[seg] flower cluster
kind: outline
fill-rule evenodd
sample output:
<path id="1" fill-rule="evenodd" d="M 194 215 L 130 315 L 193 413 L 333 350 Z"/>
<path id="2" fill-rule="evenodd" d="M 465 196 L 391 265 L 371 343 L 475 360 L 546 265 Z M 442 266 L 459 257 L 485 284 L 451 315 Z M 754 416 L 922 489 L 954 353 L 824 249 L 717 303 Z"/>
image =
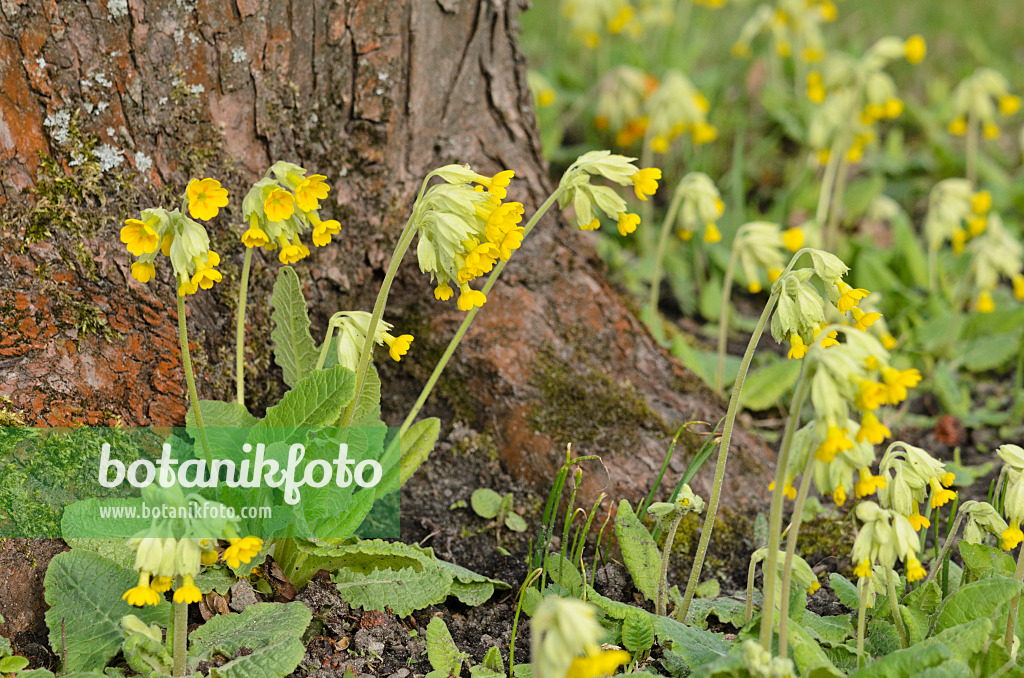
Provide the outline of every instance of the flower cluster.
<path id="1" fill-rule="evenodd" d="M 507 197 L 507 188 L 514 175 L 513 170 L 504 170 L 492 176 L 479 175 L 467 165 L 448 165 L 432 172 L 428 177 L 437 176 L 446 182 L 429 187 L 417 201 L 413 209 L 412 222 L 419 235 L 417 254 L 421 272 L 428 273 L 436 283 L 435 298 L 444 301 L 453 297 L 455 287 L 460 290 L 457 306 L 463 312 L 486 303 L 484 292 L 470 288 L 469 283 L 490 272 L 498 261 L 508 261 L 513 251 L 521 246 L 524 230 L 520 225 L 524 211 L 523 204 L 516 202 L 501 202 Z"/>
<path id="2" fill-rule="evenodd" d="M 948 125 L 948 131 L 954 135 L 965 135 L 968 131 L 969 121 L 980 123 L 985 138 L 993 139 L 999 137 L 1000 129 L 995 120 L 996 115 L 1011 116 L 1021 108 L 1021 98 L 1010 93 L 1007 79 L 1001 74 L 989 68 L 980 68 L 958 84 L 953 93 L 953 118 Z"/>
<path id="3" fill-rule="evenodd" d="M 666 220 L 666 228 L 678 227 L 677 233 L 683 241 L 690 241 L 694 233 L 700 228 L 704 229 L 703 240 L 708 243 L 719 242 L 722 237 L 716 223 L 723 215 L 725 206 L 717 187 L 708 175 L 696 171 L 684 176 L 676 187 Z"/>
<path id="4" fill-rule="evenodd" d="M 581 156 L 566 170 L 559 184 L 558 200 L 560 208 L 565 209 L 568 205 L 573 205 L 577 225 L 580 230 L 597 230 L 601 224 L 598 211 L 616 221 L 620 235 L 625 236 L 635 231 L 640 222 L 639 215 L 628 212 L 625 200 L 610 187 L 592 184 L 590 180 L 591 176 L 599 176 L 622 186 L 632 185 L 636 196 L 640 201 L 645 201 L 657 191 L 661 170 L 657 168 L 637 168 L 633 163 L 635 159 L 612 154 L 608 151 L 591 151 Z"/>
<path id="5" fill-rule="evenodd" d="M 570 22 L 570 34 L 589 49 L 597 49 L 602 43 L 602 34 L 606 33 L 614 35 L 626 32 L 636 35 L 642 32 L 642 25 L 637 19 L 635 10 L 628 0 L 562 0 L 562 15 Z"/>
<path id="6" fill-rule="evenodd" d="M 307 175 L 307 170 L 293 163 L 280 161 L 273 164 L 264 178 L 254 184 L 243 200 L 242 207 L 243 218 L 247 228 L 242 237 L 243 244 L 248 248 L 261 247 L 269 251 L 279 249 L 279 260 L 285 264 L 295 263 L 309 255 L 310 251 L 300 237 L 312 228 L 311 241 L 318 247 L 329 244 L 333 235 L 341 231 L 340 223 L 335 220 L 322 220 L 319 215 L 320 201 L 326 199 L 329 191 L 324 175 L 315 174 Z"/>
<path id="7" fill-rule="evenodd" d="M 966 518 L 963 535 L 963 540 L 969 543 L 976 544 L 982 543 L 986 534 L 990 534 L 1002 539 L 1009 526 L 999 513 L 990 503 L 971 500 L 961 503 L 958 512 Z"/>
<path id="8" fill-rule="evenodd" d="M 971 273 L 977 294 L 975 304 L 976 311 L 988 313 L 995 310 L 995 303 L 991 295 L 1002 277 L 1012 280 L 1013 294 L 1018 301 L 1024 300 L 1024 275 L 1021 270 L 1024 266 L 1024 247 L 1004 226 L 1001 217 L 993 212 L 988 215 L 984 232 L 972 240 L 967 247 L 971 260 Z"/>
<path id="9" fill-rule="evenodd" d="M 766 3 L 761 5 L 742 27 L 738 38 L 731 48 L 732 56 L 739 58 L 749 58 L 752 53 L 751 45 L 759 34 L 766 33 L 770 35 L 776 54 L 782 57 L 789 57 L 795 54 L 802 61 L 810 63 L 821 61 L 825 54 L 820 26 L 836 19 L 838 12 L 835 3 L 830 0 L 777 0 L 774 7 Z"/>
<path id="10" fill-rule="evenodd" d="M 1005 488 L 1005 493 L 1003 497 L 1003 511 L 1010 524 L 1001 533 L 1001 547 L 1005 550 L 1011 550 L 1024 541 L 1024 533 L 1021 529 L 1021 525 L 1024 520 L 1024 449 L 1018 446 L 1009 444 L 998 447 L 996 452 L 1004 462 L 1000 475 L 999 488 Z"/>
<path id="11" fill-rule="evenodd" d="M 885 481 L 879 492 L 879 502 L 885 507 L 894 511 L 907 518 L 914 531 L 931 526 L 931 521 L 920 513 L 919 506 L 927 497 L 931 508 L 936 509 L 956 499 L 956 493 L 948 488 L 953 484 L 955 477 L 953 473 L 946 470 L 944 464 L 930 456 L 925 450 L 902 442 L 894 442 L 883 456 L 878 470 Z"/>
<path id="12" fill-rule="evenodd" d="M 936 184 L 929 194 L 928 209 L 924 225 L 924 230 L 930 249 L 937 250 L 946 242 L 950 242 L 955 253 L 961 253 L 969 239 L 986 232 L 989 212 L 992 205 L 992 197 L 988 191 L 975 191 L 970 181 L 960 178 L 944 179 Z"/>
<path id="13" fill-rule="evenodd" d="M 644 137 L 648 127 L 649 119 L 644 108 L 644 102 L 658 87 L 658 80 L 642 70 L 631 66 L 621 65 L 611 69 L 600 78 L 594 89 L 595 109 L 594 126 L 599 131 L 608 130 L 615 134 L 615 143 L 620 147 L 627 147 Z"/>
<path id="14" fill-rule="evenodd" d="M 783 231 L 778 224 L 762 221 L 756 221 L 745 224 L 738 229 L 732 247 L 747 281 L 748 290 L 753 294 L 762 291 L 761 278 L 761 271 L 765 272 L 769 284 L 774 283 L 781 274 L 785 263 L 784 251 L 796 252 L 803 244 L 803 231 L 797 227 Z"/>
<path id="15" fill-rule="evenodd" d="M 684 74 L 677 70 L 671 70 L 663 78 L 658 86 L 643 104 L 647 123 L 646 133 L 650 140 L 650 149 L 657 153 L 664 153 L 668 151 L 672 142 L 682 134 L 689 134 L 694 145 L 701 145 L 714 141 L 718 135 L 718 129 L 707 122 L 707 114 L 710 109 L 710 105 L 706 97 L 698 91 Z"/>
<path id="16" fill-rule="evenodd" d="M 807 96 L 817 105 L 808 125 L 808 140 L 820 164 L 827 162 L 832 151 L 843 153 L 847 162 L 854 163 L 862 159 L 865 148 L 877 138 L 876 124 L 880 121 L 897 117 L 903 112 L 904 106 L 894 82 L 884 69 L 894 60 L 905 57 L 910 63 L 918 63 L 923 59 L 926 50 L 924 40 L 918 35 L 905 40 L 887 36 L 876 42 L 860 59 L 841 53 L 833 53 L 824 61 L 821 68 L 810 72 L 807 77 Z"/>
<path id="17" fill-rule="evenodd" d="M 793 580 L 799 588 L 805 589 L 809 595 L 821 588 L 820 583 L 810 566 L 802 557 L 794 554 L 791 573 Z M 783 575 L 784 563 L 786 555 L 785 551 L 779 551 L 776 561 L 775 607 L 779 609 L 781 598 L 781 580 Z M 751 568 L 766 559 L 768 552 L 767 548 L 760 548 L 752 553 L 750 563 Z"/>
<path id="18" fill-rule="evenodd" d="M 355 372 L 358 366 L 359 355 L 364 345 L 372 316 L 369 312 L 350 311 L 337 313 L 330 319 L 330 327 L 337 330 L 336 347 L 337 363 Z M 390 357 L 397 362 L 407 353 L 414 338 L 411 334 L 393 335 L 389 332 L 393 326 L 389 323 L 380 320 L 377 325 L 374 341 L 379 346 L 387 345 Z"/>
<path id="19" fill-rule="evenodd" d="M 156 261 L 159 254 L 169 258 L 176 279 L 179 296 L 194 294 L 200 289 L 211 289 L 214 283 L 221 281 L 222 275 L 216 268 L 220 262 L 220 256 L 210 249 L 210 240 L 205 227 L 193 219 L 206 221 L 214 218 L 228 202 L 227 192 L 214 178 L 191 179 L 184 197 L 189 217 L 180 211 L 157 208 L 143 210 L 139 219 L 128 218 L 120 232 L 120 238 L 131 254 L 139 258 L 131 266 L 131 277 L 142 283 L 148 283 L 155 275 Z"/>
<path id="20" fill-rule="evenodd" d="M 924 578 L 927 574 L 917 557 L 920 550 L 920 540 L 917 533 L 905 516 L 895 511 L 881 508 L 878 504 L 870 501 L 863 501 L 856 507 L 856 517 L 862 523 L 853 546 L 852 557 L 857 564 L 854 570 L 854 575 L 862 578 L 872 576 L 874 565 L 879 564 L 890 570 L 894 569 L 898 561 L 902 560 L 906 567 L 907 580 L 912 582 Z"/>
<path id="21" fill-rule="evenodd" d="M 614 673 L 616 668 L 630 660 L 630 655 L 621 649 L 602 650 L 599 643 L 606 631 L 596 619 L 595 608 L 587 603 L 571 598 L 547 597 L 539 604 L 531 622 L 531 641 L 533 665 L 533 675 L 539 678 L 590 678 Z"/>

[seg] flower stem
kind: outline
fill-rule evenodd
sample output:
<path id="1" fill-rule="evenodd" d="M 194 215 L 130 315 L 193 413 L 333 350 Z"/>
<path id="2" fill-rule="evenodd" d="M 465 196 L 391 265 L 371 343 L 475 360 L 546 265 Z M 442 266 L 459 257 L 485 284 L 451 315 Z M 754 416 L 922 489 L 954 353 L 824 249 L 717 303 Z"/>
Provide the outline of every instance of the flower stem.
<path id="1" fill-rule="evenodd" d="M 253 252 L 253 248 L 247 246 L 240 281 L 238 307 L 237 311 L 236 344 L 236 399 L 239 404 L 244 405 L 244 327 L 248 280 Z"/>
<path id="2" fill-rule="evenodd" d="M 794 506 L 787 538 L 787 545 L 783 567 L 783 573 L 780 597 L 781 601 L 779 627 L 779 657 L 786 657 L 788 638 L 787 632 L 789 599 L 791 583 L 792 567 L 798 535 L 801 525 L 804 506 L 808 493 L 812 474 L 811 470 L 814 462 L 814 453 L 808 455 L 808 460 L 804 469 Z"/>
<path id="3" fill-rule="evenodd" d="M 844 153 L 838 167 L 834 190 L 834 194 L 831 202 L 832 206 L 828 217 L 825 235 L 825 250 L 833 253 L 839 245 L 839 219 L 848 175 L 849 165 Z"/>
<path id="4" fill-rule="evenodd" d="M 1008 616 L 1005 638 L 1005 646 L 1008 652 L 1012 652 L 1013 642 L 1015 638 L 1015 629 L 1021 594 L 1018 592 L 1014 597 L 1011 603 Z M 1021 548 L 1016 563 L 1015 580 L 1019 582 L 1024 581 L 1024 548 Z"/>
<path id="5" fill-rule="evenodd" d="M 722 289 L 717 350 L 717 363 L 714 381 L 714 387 L 717 392 L 722 393 L 724 386 L 724 377 L 729 314 L 729 306 L 733 279 L 738 253 L 738 243 L 743 236 L 742 227 L 737 233 L 734 240 L 729 261 L 724 276 Z"/>
<path id="6" fill-rule="evenodd" d="M 368 326 L 364 343 L 359 356 L 354 397 L 345 410 L 341 426 L 346 427 L 350 425 L 365 381 L 372 355 L 378 326 L 385 308 L 392 283 L 396 274 L 417 230 L 414 225 L 414 220 L 410 217 L 404 228 L 394 251 L 375 303 Z"/>
<path id="7" fill-rule="evenodd" d="M 728 406 L 717 458 L 714 480 L 700 539 L 681 606 L 680 618 L 685 619 L 698 583 L 714 526 L 724 477 L 734 424 L 739 408 L 739 400 L 745 378 L 758 343 L 779 295 L 773 291 L 758 321 L 741 361 Z"/>
<path id="8" fill-rule="evenodd" d="M 858 668 L 862 666 L 864 662 L 864 643 L 866 619 L 866 609 L 868 578 L 862 577 L 858 579 L 859 598 L 857 636 L 857 646 Z"/>
<path id="9" fill-rule="evenodd" d="M 935 566 L 924 581 L 922 585 L 935 578 L 938 572 L 941 570 L 946 557 L 951 549 L 952 545 L 956 542 L 955 537 L 963 519 L 963 512 L 958 512 L 941 550 L 935 562 Z"/>
<path id="10" fill-rule="evenodd" d="M 662 225 L 655 256 L 653 268 L 648 307 L 650 315 L 648 321 L 653 335 L 660 341 L 662 337 L 662 330 L 658 308 L 663 261 L 672 227 L 675 221 L 682 202 L 683 192 L 677 187 Z"/>
<path id="11" fill-rule="evenodd" d="M 905 649 L 909 647 L 906 633 L 899 610 L 899 603 L 897 599 L 896 589 L 893 578 L 893 569 L 886 567 L 887 591 L 894 622 L 902 648 Z"/>
<path id="12" fill-rule="evenodd" d="M 966 170 L 965 168 L 966 177 L 973 187 L 977 179 L 977 164 L 979 141 L 979 128 L 978 119 L 973 106 L 968 111 L 966 147 Z"/>
<path id="13" fill-rule="evenodd" d="M 476 315 L 480 307 L 473 307 L 467 314 L 439 360 L 416 401 L 401 426 L 397 440 L 409 429 L 434 388 L 439 378 L 465 334 Z M 559 186 L 545 201 L 527 223 L 524 228 L 523 239 L 527 237 L 539 220 L 553 205 L 561 191 Z M 485 296 L 491 291 L 507 262 L 503 261 L 498 261 L 486 282 L 482 290 Z"/>
<path id="14" fill-rule="evenodd" d="M 174 607 L 173 630 L 173 660 L 172 675 L 176 678 L 185 675 L 186 668 L 185 664 L 186 660 L 187 644 L 187 627 L 188 603 L 173 603 Z"/>
<path id="15" fill-rule="evenodd" d="M 315 370 L 321 370 L 326 360 L 331 341 L 335 331 L 335 326 L 333 323 L 329 323 L 323 344 L 322 345 L 315 368 Z"/>
<path id="16" fill-rule="evenodd" d="M 805 362 L 791 404 L 777 462 L 775 481 L 770 510 L 766 560 L 762 567 L 764 586 L 760 639 L 762 647 L 767 651 L 771 651 L 771 643 L 773 622 L 778 550 L 779 548 L 786 469 L 793 436 L 799 425 L 800 414 L 809 392 L 811 383 L 807 362 Z M 779 605 L 788 605 L 788 601 L 784 600 Z"/>
<path id="17" fill-rule="evenodd" d="M 204 451 L 208 467 L 212 467 L 212 456 L 209 442 L 202 415 L 195 383 L 195 378 L 188 345 L 186 312 L 184 299 L 183 295 L 177 295 L 177 302 L 180 348 L 188 391 Z"/>
<path id="18" fill-rule="evenodd" d="M 667 576 L 673 542 L 677 531 L 683 517 L 682 512 L 673 519 L 668 532 L 663 549 L 660 577 L 658 587 L 657 614 L 664 616 L 667 612 L 665 599 L 667 587 Z"/>
<path id="19" fill-rule="evenodd" d="M 748 576 L 746 594 L 745 623 L 749 623 L 753 616 L 753 593 L 756 571 L 756 562 L 751 558 L 748 568 Z"/>

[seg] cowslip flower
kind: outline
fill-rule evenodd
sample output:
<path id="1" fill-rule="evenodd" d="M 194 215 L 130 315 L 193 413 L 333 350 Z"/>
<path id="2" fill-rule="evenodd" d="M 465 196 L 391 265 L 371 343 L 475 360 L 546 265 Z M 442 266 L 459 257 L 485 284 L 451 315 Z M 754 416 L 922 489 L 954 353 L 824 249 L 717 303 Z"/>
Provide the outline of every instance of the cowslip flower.
<path id="1" fill-rule="evenodd" d="M 332 331 L 337 329 L 336 350 L 338 364 L 343 365 L 354 372 L 358 364 L 359 356 L 365 342 L 372 314 L 359 311 L 349 311 L 334 314 L 330 321 Z M 394 327 L 389 323 L 379 320 L 374 340 L 378 346 L 388 346 L 390 358 L 397 362 L 408 352 L 414 338 L 411 334 L 394 335 L 390 332 Z"/>
<path id="2" fill-rule="evenodd" d="M 207 221 L 216 217 L 220 209 L 228 204 L 228 193 L 217 180 L 211 178 L 191 179 L 186 190 L 189 214 L 194 218 Z"/>
<path id="3" fill-rule="evenodd" d="M 214 283 L 221 281 L 222 275 L 216 268 L 220 262 L 220 256 L 209 248 L 210 240 L 205 228 L 200 224 L 176 210 L 171 211 L 158 208 L 142 210 L 141 219 L 128 219 L 120 237 L 127 245 L 130 252 L 138 256 L 138 260 L 132 264 L 130 271 L 133 278 L 145 285 L 155 276 L 157 258 L 160 254 L 169 258 L 176 279 L 179 296 L 194 294 L 200 289 L 211 289 Z M 204 193 L 198 189 L 202 199 L 208 202 L 218 194 L 211 189 Z M 202 213 L 209 215 L 212 208 L 208 205 L 196 208 Z M 189 199 L 189 211 L 192 212 L 193 201 Z"/>
<path id="4" fill-rule="evenodd" d="M 609 187 L 593 184 L 590 180 L 592 176 L 599 176 L 622 186 L 632 185 L 637 198 L 645 201 L 657 191 L 661 170 L 655 167 L 639 169 L 633 164 L 634 158 L 612 154 L 608 151 L 593 151 L 580 156 L 566 171 L 559 184 L 558 199 L 560 208 L 564 209 L 571 204 L 574 208 L 577 225 L 580 230 L 594 230 L 600 226 L 598 211 L 617 222 L 620 233 L 627 234 L 634 231 L 640 221 L 639 216 L 629 213 L 625 200 Z"/>

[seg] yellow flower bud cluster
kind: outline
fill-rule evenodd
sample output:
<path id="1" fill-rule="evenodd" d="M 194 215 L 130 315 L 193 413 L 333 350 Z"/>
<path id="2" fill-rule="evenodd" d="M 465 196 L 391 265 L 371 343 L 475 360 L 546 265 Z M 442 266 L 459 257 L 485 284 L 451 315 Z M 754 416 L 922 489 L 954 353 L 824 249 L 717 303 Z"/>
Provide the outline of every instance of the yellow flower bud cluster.
<path id="1" fill-rule="evenodd" d="M 918 63 L 925 54 L 924 39 L 917 35 L 905 40 L 889 36 L 878 41 L 859 59 L 844 53 L 830 53 L 821 66 L 807 74 L 807 97 L 816 104 L 808 126 L 808 141 L 818 162 L 823 165 L 827 162 L 833 149 L 843 153 L 846 161 L 852 163 L 860 162 L 868 145 L 878 138 L 877 122 L 895 118 L 903 112 L 904 105 L 894 81 L 885 70 L 895 59 L 905 58 L 912 63 Z"/>
<path id="2" fill-rule="evenodd" d="M 1012 281 L 1013 293 L 1017 300 L 1024 300 L 1024 249 L 1019 240 L 1006 229 L 1000 216 L 994 212 L 988 214 L 984 231 L 968 243 L 967 251 L 971 258 L 971 273 L 974 287 L 976 291 L 975 308 L 978 312 L 989 313 L 995 311 L 995 303 L 991 295 L 1003 277 Z"/>
<path id="3" fill-rule="evenodd" d="M 871 501 L 864 501 L 857 505 L 856 516 L 861 524 L 852 551 L 852 556 L 856 566 L 853 574 L 858 577 L 871 577 L 876 563 L 892 571 L 900 559 L 904 562 L 908 581 L 916 581 L 925 577 L 927 573 L 922 566 L 918 557 L 920 550 L 920 538 L 905 516 L 895 511 L 883 508 Z"/>
<path id="4" fill-rule="evenodd" d="M 902 442 L 894 442 L 887 450 L 880 463 L 879 472 L 886 482 L 879 492 L 879 503 L 884 507 L 892 510 L 906 517 L 915 531 L 929 527 L 932 523 L 920 513 L 919 506 L 927 497 L 931 508 L 936 509 L 956 499 L 956 493 L 949 489 L 955 479 L 954 474 L 946 470 L 944 463 L 931 457 L 925 450 Z"/>
<path id="5" fill-rule="evenodd" d="M 580 42 L 588 49 L 593 50 L 601 46 L 603 37 L 607 34 L 616 35 L 624 33 L 635 36 L 641 35 L 645 27 L 630 0 L 563 0 L 561 5 L 562 15 L 569 21 L 569 32 L 572 37 Z"/>
<path id="6" fill-rule="evenodd" d="M 417 201 L 413 211 L 412 221 L 419 234 L 417 254 L 421 271 L 430 275 L 436 281 L 435 298 L 444 301 L 453 297 L 455 287 L 461 291 L 456 305 L 463 312 L 482 305 L 487 301 L 484 293 L 469 286 L 470 282 L 490 272 L 498 261 L 507 261 L 522 242 L 524 228 L 519 226 L 524 212 L 523 204 L 516 202 L 501 202 L 507 197 L 507 188 L 514 175 L 513 170 L 504 170 L 492 176 L 481 175 L 466 165 L 448 165 L 434 171 L 427 177 L 438 176 L 446 182 L 430 186 Z"/>
<path id="7" fill-rule="evenodd" d="M 649 122 L 643 103 L 658 87 L 658 80 L 641 69 L 630 66 L 621 65 L 609 69 L 598 81 L 592 90 L 595 102 L 594 115 L 594 126 L 600 132 L 607 131 L 615 135 L 615 144 L 620 147 L 628 147 L 645 136 Z"/>
<path id="8" fill-rule="evenodd" d="M 337 312 L 330 320 L 331 331 L 337 330 L 336 343 L 337 363 L 355 372 L 358 366 L 358 359 L 365 342 L 372 314 L 359 311 Z M 414 338 L 411 334 L 394 335 L 390 333 L 394 326 L 379 319 L 376 330 L 374 340 L 377 345 L 388 347 L 390 357 L 397 362 L 407 353 Z"/>
<path id="9" fill-rule="evenodd" d="M 723 216 L 725 206 L 715 182 L 708 175 L 698 172 L 692 172 L 684 176 L 676 186 L 666 219 L 666 228 L 676 228 L 678 236 L 684 241 L 691 240 L 694 233 L 703 228 L 704 232 L 703 236 L 704 242 L 713 243 L 721 241 L 721 233 L 717 226 L 717 221 Z"/>
<path id="10" fill-rule="evenodd" d="M 952 102 L 953 117 L 947 128 L 950 134 L 961 136 L 966 134 L 971 120 L 981 125 L 982 132 L 986 138 L 993 139 L 1000 135 L 1000 129 L 995 120 L 997 115 L 1010 116 L 1018 112 L 1021 106 L 1021 98 L 1010 93 L 1007 79 L 1000 73 L 990 68 L 981 68 L 960 82 L 953 91 Z"/>
<path id="11" fill-rule="evenodd" d="M 759 34 L 769 34 L 776 55 L 784 58 L 793 57 L 808 63 L 820 62 L 825 56 L 824 43 L 821 30 L 823 24 L 835 21 L 839 12 L 833 0 L 776 0 L 775 4 L 762 3 L 741 28 L 739 36 L 732 46 L 731 53 L 735 58 L 749 58 L 752 54 L 752 44 Z"/>
<path id="12" fill-rule="evenodd" d="M 241 240 L 247 248 L 262 247 L 269 251 L 279 249 L 279 260 L 285 264 L 293 264 L 311 253 L 300 237 L 312 228 L 311 239 L 315 246 L 326 246 L 331 242 L 332 236 L 341 230 L 340 223 L 335 220 L 322 220 L 319 214 L 320 201 L 326 199 L 329 189 L 325 176 L 317 174 L 307 175 L 307 170 L 293 163 L 279 161 L 270 167 L 265 177 L 254 184 L 243 200 L 242 213 L 246 228 Z"/>
<path id="13" fill-rule="evenodd" d="M 754 221 L 743 225 L 738 229 L 732 247 L 746 279 L 749 293 L 759 293 L 762 289 L 761 272 L 764 271 L 769 285 L 775 282 L 781 274 L 786 262 L 785 251 L 795 252 L 803 245 L 803 231 L 797 227 L 783 231 L 778 224 L 762 221 Z"/>
<path id="14" fill-rule="evenodd" d="M 619 235 L 626 236 L 635 231 L 640 222 L 639 215 L 628 212 L 625 200 L 612 188 L 591 183 L 590 176 L 598 176 L 623 186 L 632 185 L 637 198 L 643 202 L 656 193 L 662 170 L 655 168 L 637 168 L 633 163 L 635 159 L 601 150 L 588 152 L 581 156 L 566 170 L 559 184 L 558 202 L 561 210 L 573 205 L 577 225 L 580 230 L 597 230 L 601 224 L 599 212 L 616 221 Z"/>
<path id="15" fill-rule="evenodd" d="M 656 153 L 665 153 L 669 151 L 672 142 L 683 134 L 689 134 L 693 144 L 698 146 L 717 140 L 718 130 L 706 120 L 710 105 L 706 97 L 694 87 L 690 80 L 679 70 L 669 70 L 658 86 L 645 100 L 643 106 L 644 118 L 647 122 L 646 134 L 650 141 L 650 149 Z"/>
<path id="16" fill-rule="evenodd" d="M 1021 524 L 1024 520 L 1024 449 L 1016 445 L 1006 444 L 997 448 L 997 453 L 1004 462 L 1004 466 L 1001 470 L 995 496 L 998 496 L 1004 487 L 1006 492 L 1003 496 L 1003 511 L 1010 524 L 1000 534 L 1001 540 L 1001 547 L 1005 550 L 1011 550 L 1024 541 L 1024 533 L 1021 529 Z"/>
<path id="17" fill-rule="evenodd" d="M 131 277 L 142 283 L 148 283 L 155 275 L 156 263 L 159 253 L 169 258 L 176 279 L 179 296 L 194 294 L 200 289 L 209 289 L 223 277 L 216 268 L 220 262 L 220 256 L 210 249 L 210 240 L 205 227 L 193 219 L 212 220 L 228 202 L 227 192 L 214 178 L 191 179 L 184 197 L 189 217 L 180 211 L 157 208 L 143 210 L 139 219 L 128 218 L 120 232 L 120 238 L 130 253 L 138 257 L 131 267 Z"/>
<path id="18" fill-rule="evenodd" d="M 989 211 L 992 205 L 992 197 L 988 191 L 975 191 L 970 180 L 959 178 L 941 180 L 933 187 L 929 195 L 928 210 L 923 228 L 930 249 L 937 250 L 946 242 L 950 243 L 955 253 L 962 253 L 968 240 L 983 233 L 987 228 Z"/>

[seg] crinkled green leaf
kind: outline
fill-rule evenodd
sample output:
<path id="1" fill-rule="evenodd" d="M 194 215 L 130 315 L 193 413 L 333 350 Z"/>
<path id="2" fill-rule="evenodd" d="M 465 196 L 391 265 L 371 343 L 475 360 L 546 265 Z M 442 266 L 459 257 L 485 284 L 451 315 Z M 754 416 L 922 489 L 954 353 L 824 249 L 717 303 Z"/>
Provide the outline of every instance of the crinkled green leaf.
<path id="1" fill-rule="evenodd" d="M 790 622 L 789 626 L 788 637 L 792 650 L 795 664 L 802 675 L 829 676 L 838 677 L 842 675 L 831 662 L 818 644 L 800 624 Z"/>
<path id="2" fill-rule="evenodd" d="M 841 575 L 837 573 L 831 573 L 829 577 L 829 585 L 842 604 L 851 609 L 859 609 L 859 594 L 857 586 Z"/>
<path id="3" fill-rule="evenodd" d="M 637 608 L 626 615 L 622 625 L 622 645 L 633 654 L 649 651 L 653 646 L 654 640 L 654 627 L 649 614 L 641 609 Z"/>
<path id="4" fill-rule="evenodd" d="M 344 599 L 351 605 L 362 609 L 382 611 L 389 609 L 400 617 L 408 616 L 414 611 L 443 602 L 451 590 L 453 579 L 449 572 L 440 568 L 425 568 L 418 571 L 412 568 L 394 569 L 387 567 L 365 572 L 359 572 L 344 568 L 338 570 L 332 577 Z"/>
<path id="5" fill-rule="evenodd" d="M 655 630 L 659 643 L 664 644 L 668 641 L 672 643 L 671 650 L 683 660 L 691 670 L 712 662 L 728 654 L 730 646 L 728 642 L 719 634 L 685 625 L 668 617 L 652 615 Z"/>
<path id="6" fill-rule="evenodd" d="M 656 600 L 658 583 L 660 575 L 661 557 L 660 551 L 650 533 L 637 517 L 627 500 L 621 500 L 615 519 L 615 530 L 626 566 L 636 586 L 648 600 Z"/>
<path id="7" fill-rule="evenodd" d="M 279 271 L 271 299 L 272 317 L 275 326 L 271 333 L 274 349 L 275 362 L 282 368 L 284 381 L 288 386 L 293 387 L 314 370 L 318 357 L 316 345 L 311 335 L 306 301 L 301 290 L 301 285 L 295 270 L 289 266 L 284 266 Z"/>
<path id="8" fill-rule="evenodd" d="M 440 420 L 436 418 L 430 418 L 415 422 L 401 438 L 400 484 L 404 484 L 427 458 L 434 448 L 440 431 Z"/>
<path id="9" fill-rule="evenodd" d="M 994 569 L 999 573 L 1012 577 L 1015 573 L 1015 563 L 1011 556 L 1001 550 L 982 544 L 973 544 L 960 539 L 958 543 L 961 556 L 966 567 L 970 571 L 977 577 L 990 570 Z"/>
<path id="10" fill-rule="evenodd" d="M 202 661 L 213 661 L 215 656 L 231 659 L 221 666 L 210 668 L 209 678 L 280 678 L 289 674 L 297 667 L 305 652 L 301 639 L 311 619 L 310 610 L 302 602 L 284 603 L 257 603 L 246 608 L 241 614 L 218 615 L 189 635 L 189 664 L 193 669 Z"/>
<path id="11" fill-rule="evenodd" d="M 740 406 L 750 410 L 760 411 L 776 406 L 797 381 L 801 367 L 800 361 L 794 360 L 776 360 L 770 364 L 750 371 L 744 382 L 740 400 Z"/>
<path id="12" fill-rule="evenodd" d="M 1001 605 L 1020 592 L 1024 586 L 1018 581 L 1003 577 L 992 577 L 969 583 L 952 592 L 942 603 L 933 617 L 933 631 L 938 632 L 974 620 L 988 617 Z"/>
<path id="13" fill-rule="evenodd" d="M 426 642 L 428 659 L 435 672 L 440 676 L 459 676 L 461 666 L 467 655 L 458 649 L 444 621 L 439 617 L 433 617 L 428 624 L 426 632 Z"/>

